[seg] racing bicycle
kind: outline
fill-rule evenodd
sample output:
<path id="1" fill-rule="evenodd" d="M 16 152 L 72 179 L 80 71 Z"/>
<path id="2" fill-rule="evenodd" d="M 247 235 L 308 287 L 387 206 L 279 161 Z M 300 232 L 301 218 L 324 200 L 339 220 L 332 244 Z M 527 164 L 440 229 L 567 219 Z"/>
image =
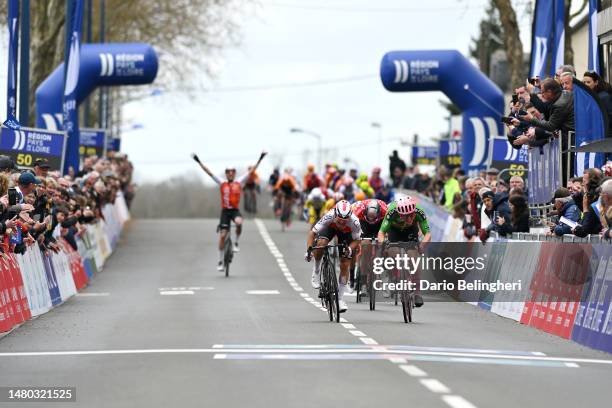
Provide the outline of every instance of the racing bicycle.
<path id="1" fill-rule="evenodd" d="M 338 282 L 336 274 L 335 262 L 332 259 L 332 253 L 336 250 L 343 253 L 347 246 L 343 244 L 339 244 L 337 245 L 329 245 L 312 247 L 312 249 L 323 249 L 323 256 L 320 267 L 321 279 L 321 286 L 319 292 L 319 297 L 321 298 L 322 306 L 327 309 L 330 322 L 340 322 L 340 318 L 338 292 Z"/>
<path id="2" fill-rule="evenodd" d="M 412 322 L 412 314 L 415 307 L 415 303 L 414 299 L 415 291 L 404 287 L 394 291 L 395 302 L 401 301 L 402 311 L 405 324 L 406 323 Z M 399 254 L 402 258 L 405 254 L 411 257 L 419 255 L 419 242 L 400 242 L 386 243 L 386 247 L 387 249 L 395 247 L 399 249 Z M 400 282 L 405 283 L 412 281 L 415 274 L 403 268 L 402 269 L 393 271 L 394 283 Z"/>

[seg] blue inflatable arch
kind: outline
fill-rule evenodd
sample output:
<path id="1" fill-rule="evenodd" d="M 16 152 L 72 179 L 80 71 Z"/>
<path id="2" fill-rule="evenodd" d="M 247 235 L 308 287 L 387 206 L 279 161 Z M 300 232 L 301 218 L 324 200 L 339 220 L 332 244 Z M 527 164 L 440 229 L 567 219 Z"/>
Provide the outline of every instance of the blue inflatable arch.
<path id="1" fill-rule="evenodd" d="M 95 43 L 93 44 L 83 44 L 80 51 L 79 70 L 77 86 L 77 104 L 81 103 L 93 90 L 100 86 L 135 85 L 151 83 L 155 79 L 158 68 L 158 62 L 156 53 L 150 45 L 139 43 Z M 57 130 L 62 128 L 62 108 L 64 85 L 64 64 L 60 64 L 41 84 L 36 91 L 36 123 L 37 127 Z"/>
<path id="2" fill-rule="evenodd" d="M 486 167 L 489 156 L 489 139 L 501 134 L 502 127 L 500 120 L 504 110 L 503 94 L 499 88 L 457 50 L 427 50 L 425 51 L 395 51 L 387 53 L 383 58 L 381 63 L 380 74 L 383 85 L 388 91 L 397 92 L 441 91 L 463 111 L 462 137 L 462 168 L 469 174 L 474 174 Z"/>

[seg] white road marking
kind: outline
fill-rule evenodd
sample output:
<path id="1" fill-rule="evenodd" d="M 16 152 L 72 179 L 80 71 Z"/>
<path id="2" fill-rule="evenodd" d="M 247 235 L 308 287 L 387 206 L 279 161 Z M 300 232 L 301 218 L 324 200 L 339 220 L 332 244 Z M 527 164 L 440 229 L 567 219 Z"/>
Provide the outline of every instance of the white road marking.
<path id="1" fill-rule="evenodd" d="M 226 359 L 227 355 L 228 354 L 215 354 L 213 358 L 216 359 Z"/>
<path id="2" fill-rule="evenodd" d="M 577 363 L 573 362 L 567 362 L 566 361 L 565 366 L 572 368 L 577 368 L 580 366 Z"/>
<path id="3" fill-rule="evenodd" d="M 475 408 L 477 407 L 462 397 L 458 395 L 444 395 L 446 396 L 442 396 L 443 401 L 447 403 L 450 407 L 455 408 Z"/>
<path id="4" fill-rule="evenodd" d="M 107 292 L 101 292 L 97 293 L 91 292 L 85 292 L 83 293 L 77 293 L 76 296 L 81 297 L 103 297 L 108 296 L 111 294 Z"/>
<path id="5" fill-rule="evenodd" d="M 304 298 L 305 298 L 310 296 L 306 293 L 303 293 L 299 295 L 302 296 Z"/>
<path id="6" fill-rule="evenodd" d="M 342 326 L 346 329 L 355 329 L 355 326 L 353 324 L 347 323 L 341 323 Z"/>
<path id="7" fill-rule="evenodd" d="M 389 360 L 391 363 L 398 364 L 404 364 L 408 361 L 407 360 L 403 358 L 391 357 L 393 358 L 389 358 Z"/>
<path id="8" fill-rule="evenodd" d="M 167 291 L 160 291 L 159 294 L 162 295 L 193 295 L 195 292 L 191 290 L 169 290 Z"/>
<path id="9" fill-rule="evenodd" d="M 438 380 L 436 379 L 430 378 L 426 378 L 428 379 L 422 379 L 421 378 L 420 383 L 427 388 L 432 392 L 437 393 L 449 393 L 450 389 Z"/>
<path id="10" fill-rule="evenodd" d="M 538 356 L 546 356 L 546 354 L 542 352 L 536 351 L 530 353 L 533 355 Z"/>
<path id="11" fill-rule="evenodd" d="M 355 336 L 360 337 L 365 337 L 366 335 L 362 331 L 356 330 L 349 330 L 350 333 Z"/>
<path id="12" fill-rule="evenodd" d="M 423 377 L 427 376 L 426 372 L 422 370 L 416 366 L 412 365 L 400 365 L 399 368 L 401 369 L 409 375 L 413 377 Z"/>
<path id="13" fill-rule="evenodd" d="M 377 345 L 378 343 L 373 339 L 369 337 L 359 337 L 359 338 L 364 344 L 373 345 Z"/>
<path id="14" fill-rule="evenodd" d="M 246 294 L 255 295 L 277 295 L 281 293 L 277 290 L 248 290 L 247 289 Z"/>
<path id="15" fill-rule="evenodd" d="M 224 345 L 220 344 L 216 344 L 211 347 L 215 348 L 224 348 Z"/>

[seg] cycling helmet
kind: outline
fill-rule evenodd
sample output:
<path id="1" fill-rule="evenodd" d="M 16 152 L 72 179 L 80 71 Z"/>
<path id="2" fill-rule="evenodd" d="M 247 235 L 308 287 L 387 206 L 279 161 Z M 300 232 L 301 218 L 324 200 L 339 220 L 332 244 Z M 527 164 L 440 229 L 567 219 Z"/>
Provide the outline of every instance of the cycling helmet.
<path id="1" fill-rule="evenodd" d="M 334 209 L 334 213 L 336 218 L 346 219 L 350 218 L 352 214 L 352 210 L 351 205 L 348 201 L 344 200 L 340 200 L 335 206 Z"/>
<path id="2" fill-rule="evenodd" d="M 382 169 L 379 167 L 374 167 L 372 170 L 373 173 L 381 173 Z"/>
<path id="3" fill-rule="evenodd" d="M 377 199 L 368 200 L 365 212 L 364 211 L 365 219 L 368 223 L 373 224 L 379 219 L 381 212 L 381 207 Z"/>
<path id="4" fill-rule="evenodd" d="M 410 215 L 416 211 L 416 202 L 413 198 L 409 196 L 405 196 L 397 199 L 395 201 L 397 204 L 397 210 L 400 215 Z"/>
<path id="5" fill-rule="evenodd" d="M 309 200 L 314 201 L 322 201 L 326 198 L 320 188 L 316 187 L 318 188 L 313 188 L 308 197 Z"/>

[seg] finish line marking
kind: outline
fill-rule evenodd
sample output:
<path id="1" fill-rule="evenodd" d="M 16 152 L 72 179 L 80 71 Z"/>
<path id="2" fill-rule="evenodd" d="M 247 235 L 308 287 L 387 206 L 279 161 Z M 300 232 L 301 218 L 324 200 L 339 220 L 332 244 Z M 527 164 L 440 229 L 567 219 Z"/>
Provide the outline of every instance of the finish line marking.
<path id="1" fill-rule="evenodd" d="M 456 352 L 443 352 L 391 349 L 387 346 L 370 347 L 351 345 L 307 345 L 303 346 L 295 345 L 286 347 L 270 348 L 256 346 L 252 347 L 232 348 L 234 346 L 217 345 L 207 348 L 179 349 L 135 349 L 42 351 L 0 352 L 0 357 L 29 357 L 52 356 L 102 355 L 157 354 L 218 354 L 222 351 L 227 357 L 243 355 L 269 355 L 273 354 L 284 355 L 332 355 L 371 356 L 388 360 L 393 359 L 399 363 L 400 358 L 408 360 L 462 362 L 472 362 L 485 363 L 489 360 L 495 364 L 505 361 L 511 363 L 557 363 L 553 366 L 575 367 L 578 363 L 591 364 L 598 364 L 612 366 L 612 360 L 564 357 L 544 357 L 520 355 L 503 355 Z"/>
<path id="2" fill-rule="evenodd" d="M 255 218 L 255 222 L 262 238 L 267 246 L 272 255 L 276 258 L 280 269 L 287 281 L 294 290 L 302 295 L 303 289 L 298 284 L 291 274 L 282 254 L 274 242 L 267 230 L 264 223 L 260 219 Z M 354 325 L 350 329 L 345 326 L 344 328 L 348 330 L 353 335 L 360 339 L 361 342 L 367 345 L 378 345 L 377 341 L 370 337 L 366 337 L 366 334 L 356 329 Z M 302 296 L 302 298 L 315 307 L 326 313 L 328 311 L 323 307 L 321 307 L 319 302 L 314 301 L 309 298 Z M 430 383 L 423 383 L 421 379 L 421 384 L 431 384 L 436 383 L 448 390 L 442 383 L 435 379 L 429 379 Z M 347 324 L 350 322 L 344 318 L 340 318 L 340 322 Z M 398 359 L 390 359 L 391 363 L 398 364 Z M 351 296 L 356 296 L 356 293 L 349 293 L 345 294 Z M 472 405 L 461 397 L 457 396 L 470 405 Z M 438 392 L 430 387 L 428 388 L 433 392 Z M 440 388 L 438 385 L 438 391 Z"/>
<path id="3" fill-rule="evenodd" d="M 191 290 L 169 290 L 167 291 L 160 291 L 159 294 L 162 295 L 194 295 L 195 292 Z"/>

